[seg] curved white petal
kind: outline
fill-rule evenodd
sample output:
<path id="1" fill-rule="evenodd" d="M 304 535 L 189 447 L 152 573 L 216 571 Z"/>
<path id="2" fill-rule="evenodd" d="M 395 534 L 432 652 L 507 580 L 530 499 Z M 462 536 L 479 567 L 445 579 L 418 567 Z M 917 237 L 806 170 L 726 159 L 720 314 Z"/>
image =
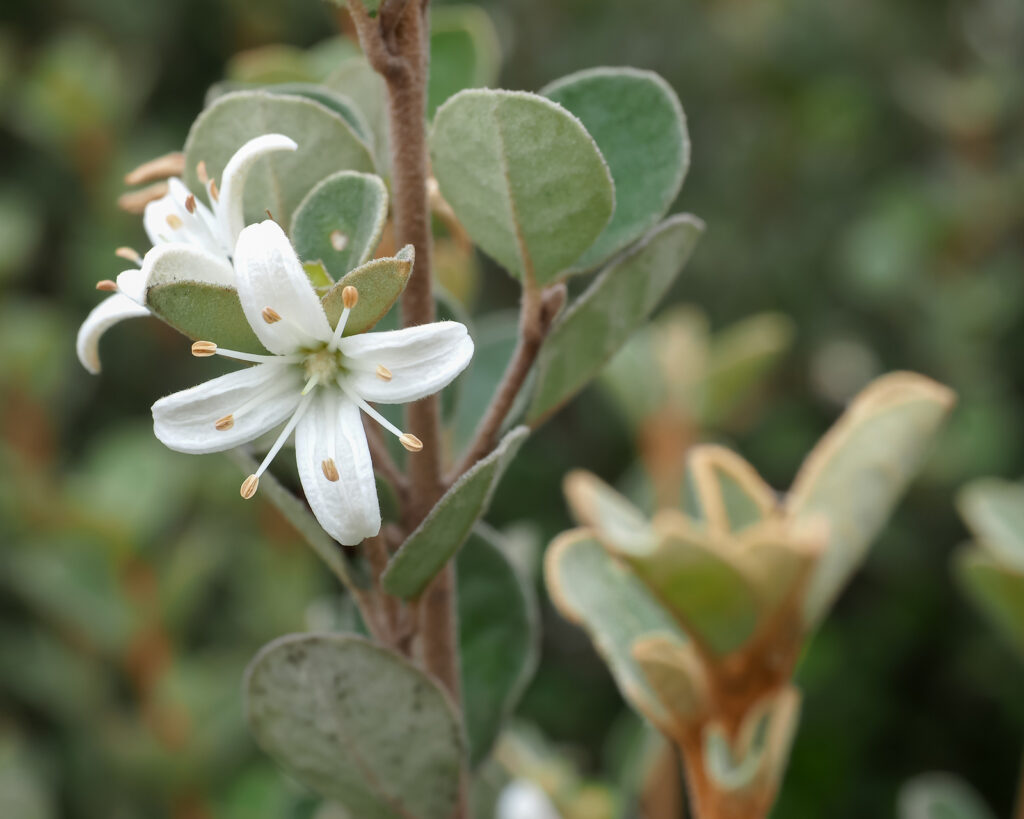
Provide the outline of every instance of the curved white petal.
<path id="1" fill-rule="evenodd" d="M 184 281 L 205 283 L 231 287 L 235 285 L 234 269 L 225 257 L 196 246 L 174 243 L 176 244 L 162 244 L 151 249 L 144 257 L 141 272 L 143 276 L 145 288 Z"/>
<path id="2" fill-rule="evenodd" d="M 331 340 L 332 330 L 319 299 L 285 233 L 275 221 L 267 220 L 262 223 L 251 225 L 242 230 L 235 250 L 234 265 L 240 302 L 250 324 L 264 346 L 273 353 L 286 354 Z M 268 324 L 262 317 L 263 310 L 269 307 L 281 316 L 281 320 Z"/>
<path id="3" fill-rule="evenodd" d="M 356 545 L 380 531 L 381 519 L 371 459 L 358 407 L 334 389 L 319 390 L 309 410 L 297 426 L 295 441 L 298 472 L 306 497 L 315 516 L 327 533 L 344 545 Z M 339 480 L 330 481 L 324 471 L 324 462 L 332 459 Z"/>
<path id="4" fill-rule="evenodd" d="M 133 268 L 120 273 L 117 277 L 116 282 L 119 292 L 140 305 L 144 305 L 145 299 L 145 281 L 146 277 L 142 270 L 138 268 Z"/>
<path id="5" fill-rule="evenodd" d="M 181 243 L 197 247 L 216 255 L 225 257 L 231 253 L 230 237 L 217 235 L 221 232 L 212 214 L 207 207 L 195 198 L 191 211 L 185 204 L 191 194 L 180 179 L 172 178 L 168 180 L 169 190 L 164 196 L 147 204 L 143 214 L 143 226 L 153 246 L 170 243 Z"/>
<path id="6" fill-rule="evenodd" d="M 279 425 L 294 412 L 299 402 L 302 385 L 301 375 L 296 368 L 276 363 L 267 363 L 228 374 L 158 400 L 152 407 L 155 436 L 171 449 L 188 453 L 205 453 L 226 450 L 251 441 Z M 229 415 L 233 415 L 233 426 L 225 430 L 215 428 L 216 421 Z"/>
<path id="7" fill-rule="evenodd" d="M 231 158 L 224 169 L 218 200 L 214 206 L 223 234 L 227 237 L 232 247 L 229 252 L 233 251 L 233 246 L 245 225 L 243 211 L 243 199 L 245 183 L 249 172 L 256 161 L 267 154 L 280 151 L 295 151 L 298 146 L 292 139 L 281 134 L 267 134 L 248 140 Z"/>
<path id="8" fill-rule="evenodd" d="M 352 360 L 354 368 L 347 377 L 347 383 L 367 401 L 383 403 L 405 403 L 433 394 L 447 385 L 468 365 L 475 347 L 465 326 L 458 322 L 444 321 L 392 331 L 354 335 L 341 340 L 339 348 L 344 355 Z M 389 381 L 383 380 L 376 375 L 377 366 L 383 366 L 392 373 Z"/>
<path id="9" fill-rule="evenodd" d="M 126 319 L 149 315 L 149 310 L 137 303 L 127 296 L 117 293 L 104 299 L 91 311 L 79 329 L 76 344 L 77 354 L 83 366 L 92 374 L 98 374 L 101 370 L 99 355 L 99 342 L 104 332 L 112 326 Z"/>

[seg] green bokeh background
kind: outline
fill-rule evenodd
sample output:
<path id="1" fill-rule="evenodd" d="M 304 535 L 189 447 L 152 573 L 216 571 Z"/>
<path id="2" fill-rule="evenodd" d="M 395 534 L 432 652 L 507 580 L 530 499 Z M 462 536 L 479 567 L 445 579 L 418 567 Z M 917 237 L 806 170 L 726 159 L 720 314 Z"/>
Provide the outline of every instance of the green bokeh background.
<path id="1" fill-rule="evenodd" d="M 689 116 L 693 164 L 675 209 L 698 213 L 710 228 L 670 299 L 700 305 L 716 328 L 768 308 L 788 314 L 798 328 L 794 349 L 739 423 L 707 434 L 736 446 L 776 487 L 787 487 L 803 456 L 854 392 L 887 369 L 916 369 L 955 387 L 961 402 L 927 469 L 807 653 L 798 679 L 806 694 L 804 716 L 776 817 L 888 817 L 901 782 L 924 769 L 953 770 L 975 785 L 1000 816 L 1009 815 L 1020 755 L 1024 712 L 1020 664 L 961 596 L 949 577 L 949 554 L 966 535 L 951 506 L 955 488 L 977 475 L 1020 476 L 1024 455 L 1024 7 L 1016 0 L 651 0 L 514 0 L 488 3 L 505 51 L 502 86 L 533 90 L 570 71 L 595 65 L 633 65 L 659 71 L 676 89 Z M 246 661 L 261 644 L 286 631 L 346 621 L 329 579 L 272 509 L 239 502 L 236 470 L 218 457 L 190 458 L 165 451 L 151 436 L 148 407 L 158 396 L 208 377 L 211 366 L 188 357 L 182 339 L 152 320 L 127 323 L 105 339 L 102 377 L 87 376 L 74 358 L 74 331 L 97 297 L 93 284 L 119 271 L 115 245 L 145 246 L 140 220 L 114 208 L 124 172 L 147 158 L 180 147 L 209 85 L 222 78 L 232 53 L 268 43 L 313 44 L 336 32 L 333 9 L 317 0 L 142 3 L 129 0 L 42 0 L 7 7 L 0 23 L 0 647 L 0 803 L 12 818 L 307 816 L 313 803 L 279 777 L 244 733 L 237 687 Z M 629 472 L 633 459 L 629 429 L 606 394 L 592 387 L 530 441 L 508 475 L 489 519 L 542 544 L 569 524 L 559 487 L 565 470 L 583 465 L 614 481 Z M 624 707 L 584 636 L 544 604 L 544 662 L 519 711 L 595 777 L 611 774 L 609 737 Z M 501 273 L 485 266 L 475 311 L 513 305 L 513 288 Z"/>

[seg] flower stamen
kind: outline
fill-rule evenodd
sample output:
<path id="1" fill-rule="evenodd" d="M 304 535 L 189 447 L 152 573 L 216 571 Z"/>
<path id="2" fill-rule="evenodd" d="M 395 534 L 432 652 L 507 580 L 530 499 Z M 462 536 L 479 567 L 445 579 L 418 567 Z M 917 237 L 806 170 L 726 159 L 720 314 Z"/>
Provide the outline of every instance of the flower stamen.
<path id="1" fill-rule="evenodd" d="M 413 434 L 404 432 L 393 424 L 347 385 L 340 377 L 337 382 L 345 394 L 365 413 L 383 427 L 397 437 L 404 448 L 411 452 L 417 452 L 423 449 L 423 443 Z"/>
<path id="2" fill-rule="evenodd" d="M 423 448 L 423 443 L 418 437 L 410 433 L 404 433 L 399 437 L 399 441 L 406 450 L 412 452 L 420 452 Z"/>
<path id="3" fill-rule="evenodd" d="M 166 216 L 166 221 L 169 227 L 173 230 L 180 230 L 184 225 L 182 220 L 177 214 L 170 214 Z"/>
<path id="4" fill-rule="evenodd" d="M 391 381 L 393 376 L 391 371 L 387 368 L 382 365 L 378 365 L 376 369 L 376 374 L 378 378 L 384 381 L 389 382 Z"/>
<path id="5" fill-rule="evenodd" d="M 242 484 L 240 490 L 240 494 L 243 499 L 249 500 L 254 496 L 257 490 L 259 482 L 259 476 L 253 474 L 248 476 Z"/>
<path id="6" fill-rule="evenodd" d="M 190 193 L 187 197 L 185 201 L 185 208 L 190 214 L 194 214 L 196 210 L 196 200 L 194 194 Z"/>
<path id="7" fill-rule="evenodd" d="M 226 431 L 232 429 L 234 425 L 234 418 L 233 414 L 229 414 L 217 420 L 214 425 L 218 431 Z"/>
<path id="8" fill-rule="evenodd" d="M 96 286 L 96 290 L 104 292 L 117 292 L 118 288 L 115 281 L 108 279 L 97 281 Z"/>
<path id="9" fill-rule="evenodd" d="M 270 307 L 265 307 L 260 314 L 266 323 L 271 324 L 281 321 L 282 318 L 280 314 Z"/>
<path id="10" fill-rule="evenodd" d="M 358 302 L 359 296 L 358 289 L 350 285 L 343 288 L 342 293 L 343 310 L 340 316 L 332 338 L 328 346 L 328 350 L 332 352 L 336 350 L 339 344 L 352 309 L 355 307 Z"/>
<path id="11" fill-rule="evenodd" d="M 141 255 L 131 247 L 124 246 L 116 248 L 115 253 L 116 256 L 131 262 L 141 267 L 143 260 Z"/>
<path id="12" fill-rule="evenodd" d="M 332 457 L 322 461 L 321 466 L 324 475 L 327 480 L 331 482 L 337 482 L 340 477 L 336 464 Z"/>
<path id="13" fill-rule="evenodd" d="M 219 347 L 214 341 L 195 341 L 191 347 L 192 354 L 197 357 L 208 357 L 214 355 L 219 355 L 229 358 L 252 363 L 297 363 L 301 358 L 300 354 L 284 355 L 260 355 L 231 350 Z"/>

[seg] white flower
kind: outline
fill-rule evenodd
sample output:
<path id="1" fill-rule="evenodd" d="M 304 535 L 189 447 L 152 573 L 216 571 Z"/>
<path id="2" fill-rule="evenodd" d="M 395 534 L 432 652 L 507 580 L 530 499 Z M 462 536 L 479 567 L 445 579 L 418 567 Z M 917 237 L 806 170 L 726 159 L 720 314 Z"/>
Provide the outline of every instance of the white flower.
<path id="1" fill-rule="evenodd" d="M 114 293 L 93 309 L 80 328 L 76 344 L 79 360 L 88 371 L 94 374 L 100 372 L 99 343 L 104 331 L 125 319 L 149 315 L 145 300 L 151 271 L 162 257 L 161 250 L 173 246 L 181 253 L 195 255 L 195 263 L 189 280 L 215 284 L 233 284 L 232 258 L 235 243 L 244 226 L 243 197 L 247 175 L 254 163 L 268 153 L 298 148 L 293 140 L 281 134 L 267 134 L 248 141 L 229 160 L 222 176 L 222 186 L 219 191 L 214 180 L 203 179 L 212 209 L 203 204 L 178 178 L 170 178 L 168 194 L 146 205 L 143 217 L 144 228 L 154 248 L 141 261 L 141 270 L 137 268 L 120 273 L 115 282 L 108 280 L 98 283 L 97 288 Z M 132 250 L 123 249 L 118 252 L 127 258 L 138 257 Z M 206 176 L 202 164 L 200 176 Z"/>
<path id="2" fill-rule="evenodd" d="M 451 382 L 468 365 L 474 346 L 463 324 L 447 321 L 392 331 L 342 337 L 346 321 L 359 296 L 354 287 L 343 292 L 344 309 L 333 331 L 322 305 L 286 235 L 274 221 L 245 227 L 239 237 L 234 258 L 236 285 L 243 310 L 256 335 L 272 355 L 256 355 L 221 349 L 211 342 L 195 342 L 192 353 L 201 356 L 217 354 L 256 364 L 156 401 L 153 408 L 155 434 L 167 447 L 190 454 L 222 451 L 250 442 L 284 423 L 284 427 L 256 472 L 243 482 L 240 494 L 247 499 L 255 493 L 260 477 L 294 430 L 298 471 L 307 500 L 322 528 L 344 545 L 354 545 L 379 532 L 381 520 L 372 465 L 360 414 L 360 409 L 398 437 L 407 449 L 414 452 L 423 447 L 414 435 L 400 431 L 368 403 L 406 403 L 433 394 Z"/>
<path id="3" fill-rule="evenodd" d="M 495 811 L 497 819 L 560 819 L 559 815 L 546 793 L 537 785 L 529 781 L 521 779 L 512 782 L 503 789 L 498 799 Z"/>

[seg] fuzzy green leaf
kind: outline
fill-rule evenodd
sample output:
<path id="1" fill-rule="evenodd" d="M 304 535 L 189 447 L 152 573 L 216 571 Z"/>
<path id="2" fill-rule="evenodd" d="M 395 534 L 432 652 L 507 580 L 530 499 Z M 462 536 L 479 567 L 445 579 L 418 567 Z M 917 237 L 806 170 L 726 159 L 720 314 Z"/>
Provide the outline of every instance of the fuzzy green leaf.
<path id="1" fill-rule="evenodd" d="M 656 73 L 629 68 L 595 68 L 576 73 L 553 82 L 540 92 L 577 116 L 595 141 L 608 164 L 615 184 L 615 214 L 597 240 L 573 266 L 573 270 L 584 271 L 595 267 L 640 237 L 664 216 L 679 192 L 689 166 L 690 144 L 683 109 L 673 89 Z"/>
<path id="2" fill-rule="evenodd" d="M 645 239 L 608 265 L 584 292 L 556 322 L 543 346 L 538 362 L 535 392 L 527 415 L 528 423 L 535 424 L 553 412 L 590 381 L 648 317 L 658 304 L 688 260 L 704 228 L 700 220 L 690 215 L 677 215 L 669 218 L 648 233 Z"/>
<path id="3" fill-rule="evenodd" d="M 623 696 L 663 730 L 671 726 L 670 716 L 649 684 L 646 675 L 633 656 L 632 646 L 643 638 L 658 636 L 680 643 L 686 643 L 686 638 L 667 611 L 662 608 L 635 576 L 609 555 L 587 530 L 580 529 L 564 533 L 551 544 L 545 556 L 545 580 L 551 599 L 562 614 L 585 629 L 608 665 Z"/>
<path id="4" fill-rule="evenodd" d="M 362 819 L 449 819 L 456 803 L 464 741 L 455 711 L 438 685 L 403 657 L 351 634 L 302 634 L 283 637 L 265 646 L 248 666 L 245 683 L 247 717 L 258 744 L 299 781 Z"/>
<path id="5" fill-rule="evenodd" d="M 1024 573 L 1024 485 L 992 479 L 982 479 L 971 483 L 960 492 L 957 499 L 959 511 L 979 542 L 980 546 L 1008 567 Z"/>
<path id="6" fill-rule="evenodd" d="M 385 81 L 361 55 L 346 60 L 322 82 L 325 87 L 339 93 L 353 102 L 369 127 L 372 136 L 369 142 L 376 160 L 377 172 L 382 177 L 387 177 L 390 160 L 389 153 L 389 131 L 387 105 L 387 93 Z"/>
<path id="7" fill-rule="evenodd" d="M 944 773 L 926 773 L 918 776 L 906 783 L 900 791 L 898 807 L 900 819 L 996 819 L 994 815 L 978 794 L 969 785 L 958 778 Z"/>
<path id="8" fill-rule="evenodd" d="M 486 511 L 494 491 L 508 465 L 529 433 L 526 427 L 517 427 L 508 433 L 493 452 L 479 461 L 450 487 L 416 530 L 412 532 L 391 560 L 382 576 L 383 589 L 390 594 L 406 598 L 416 598 L 434 577 L 455 554 L 469 536 L 474 526 Z"/>
<path id="9" fill-rule="evenodd" d="M 149 287 L 146 298 L 147 305 L 154 313 L 191 340 L 210 340 L 228 349 L 261 354 L 267 353 L 244 316 L 237 292 L 231 287 L 194 282 L 177 282 Z"/>
<path id="10" fill-rule="evenodd" d="M 518 575 L 497 544 L 498 534 L 480 524 L 457 556 L 459 635 L 462 663 L 462 688 L 471 760 L 475 766 L 485 759 L 501 729 L 533 674 L 538 657 L 538 616 L 533 591 Z"/>
<path id="11" fill-rule="evenodd" d="M 606 227 L 614 209 L 614 190 L 610 173 L 594 141 L 575 117 L 546 98 L 519 91 L 467 90 L 455 95 L 437 111 L 430 139 L 434 172 L 443 194 L 475 243 L 517 278 L 544 286 L 575 262 Z"/>
<path id="12" fill-rule="evenodd" d="M 403 291 L 413 268 L 414 260 L 414 249 L 409 244 L 394 257 L 375 259 L 362 265 L 344 276 L 324 295 L 322 302 L 329 321 L 332 326 L 336 325 L 343 309 L 342 292 L 346 286 L 355 286 L 359 293 L 359 299 L 346 324 L 344 335 L 348 336 L 369 330 L 387 313 Z"/>
<path id="13" fill-rule="evenodd" d="M 245 188 L 245 216 L 248 223 L 259 221 L 268 208 L 282 224 L 288 224 L 295 209 L 313 186 L 330 174 L 340 170 L 373 171 L 373 162 L 370 150 L 345 119 L 320 103 L 304 97 L 255 91 L 242 91 L 224 95 L 203 111 L 192 126 L 185 145 L 186 162 L 185 181 L 191 190 L 203 190 L 196 173 L 197 164 L 203 160 L 211 178 L 219 179 L 229 159 L 248 140 L 267 133 L 281 133 L 294 139 L 299 147 L 295 152 L 278 152 L 263 159 L 250 171 Z"/>
<path id="14" fill-rule="evenodd" d="M 455 93 L 468 88 L 493 86 L 496 81 L 500 62 L 500 45 L 495 27 L 488 14 L 480 7 L 471 5 L 433 6 L 431 14 L 430 53 L 430 74 L 428 84 L 428 116 L 432 117 L 439 106 Z"/>
<path id="15" fill-rule="evenodd" d="M 958 576 L 964 588 L 978 606 L 995 624 L 1010 641 L 1013 646 L 1019 653 L 1024 654 L 1024 573 L 1002 565 L 990 556 L 979 549 L 965 549 L 958 554 L 955 564 Z"/>
<path id="16" fill-rule="evenodd" d="M 338 279 L 364 263 L 371 257 L 380 239 L 387 216 L 388 200 L 386 187 L 378 176 L 351 171 L 341 171 L 323 180 L 309 192 L 296 209 L 291 228 L 291 239 L 299 257 L 305 261 L 320 260 L 332 276 Z"/>
<path id="17" fill-rule="evenodd" d="M 952 391 L 921 375 L 899 372 L 875 380 L 857 398 L 804 462 L 785 504 L 797 523 L 827 520 L 830 540 L 811 578 L 804 606 L 804 620 L 810 627 L 820 621 L 848 579 L 864 559 L 871 543 L 885 524 L 905 488 L 919 468 L 927 450 L 955 401 Z"/>

